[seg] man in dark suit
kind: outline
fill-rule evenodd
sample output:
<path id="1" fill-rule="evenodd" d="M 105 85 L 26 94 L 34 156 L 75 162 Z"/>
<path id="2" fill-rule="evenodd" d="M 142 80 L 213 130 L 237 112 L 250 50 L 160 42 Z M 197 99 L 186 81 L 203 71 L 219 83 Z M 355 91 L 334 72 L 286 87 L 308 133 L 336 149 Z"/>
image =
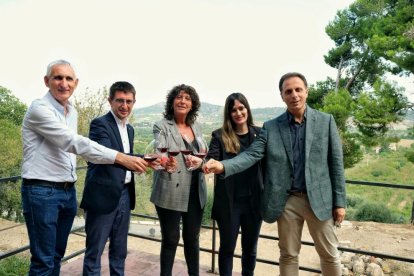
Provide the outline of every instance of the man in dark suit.
<path id="1" fill-rule="evenodd" d="M 307 81 L 303 75 L 297 72 L 284 74 L 281 78 L 279 84 L 281 96 L 287 107 L 287 111 L 278 117 L 264 123 L 262 131 L 248 149 L 231 160 L 218 161 L 210 160 L 205 167 L 205 172 L 224 173 L 226 177 L 244 170 L 261 159 L 265 160 L 264 189 L 261 212 L 264 221 L 271 223 L 277 221 L 278 228 L 280 255 L 280 276 L 297 276 L 299 268 L 298 258 L 301 245 L 301 238 L 304 221 L 306 221 L 311 235 L 314 241 L 316 250 L 319 255 L 322 273 L 327 276 L 341 276 L 339 255 L 337 250 L 338 240 L 334 231 L 335 224 L 341 223 L 345 216 L 345 208 L 346 201 L 342 146 L 333 116 L 313 109 L 306 105 L 306 101 L 308 94 Z"/>
<path id="2" fill-rule="evenodd" d="M 89 163 L 85 183 L 82 201 L 80 207 L 85 210 L 86 249 L 83 268 L 83 275 L 100 275 L 101 263 L 101 256 L 109 237 L 110 242 L 109 249 L 109 263 L 111 275 L 124 275 L 124 269 L 127 252 L 127 237 L 131 212 L 135 207 L 135 197 L 134 176 L 130 170 L 118 165 L 102 165 Z M 133 150 L 134 129 L 127 121 L 135 102 L 135 89 L 129 82 L 116 82 L 110 87 L 109 102 L 112 110 L 105 115 L 91 121 L 89 138 L 100 144 L 127 154 L 132 154 Z M 145 160 L 141 159 L 142 164 L 148 165 Z"/>

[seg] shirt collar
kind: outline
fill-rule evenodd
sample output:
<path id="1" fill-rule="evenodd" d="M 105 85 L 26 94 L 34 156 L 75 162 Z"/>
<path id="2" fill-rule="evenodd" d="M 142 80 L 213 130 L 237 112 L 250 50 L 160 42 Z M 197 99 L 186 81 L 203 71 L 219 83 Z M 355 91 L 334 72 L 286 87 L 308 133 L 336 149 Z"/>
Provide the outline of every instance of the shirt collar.
<path id="1" fill-rule="evenodd" d="M 49 90 L 44 97 L 45 100 L 47 101 L 57 110 L 63 115 L 65 114 L 64 106 L 59 103 L 52 95 Z M 67 107 L 67 112 L 70 113 L 73 107 L 72 103 L 69 101 L 68 100 Z"/>
<path id="2" fill-rule="evenodd" d="M 294 117 L 288 110 L 287 112 L 287 119 L 290 124 L 294 124 L 296 123 L 294 119 Z M 306 122 L 307 114 L 307 108 L 305 108 L 304 116 L 302 124 L 304 122 Z"/>
<path id="3" fill-rule="evenodd" d="M 128 118 L 127 118 L 123 121 L 120 119 L 113 113 L 112 108 L 110 111 L 112 114 L 118 126 L 119 125 L 123 127 L 127 127 L 126 126 L 129 122 Z"/>

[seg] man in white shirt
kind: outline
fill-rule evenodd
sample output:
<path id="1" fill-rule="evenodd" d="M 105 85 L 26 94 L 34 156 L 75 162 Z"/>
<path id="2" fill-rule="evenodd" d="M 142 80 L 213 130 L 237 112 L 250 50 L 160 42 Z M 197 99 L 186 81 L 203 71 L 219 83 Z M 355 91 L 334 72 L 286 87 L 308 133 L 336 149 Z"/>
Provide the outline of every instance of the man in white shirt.
<path id="1" fill-rule="evenodd" d="M 69 100 L 77 86 L 78 80 L 70 63 L 63 60 L 59 60 L 49 63 L 44 81 L 49 90 L 43 98 L 34 100 L 24 116 L 22 131 L 23 144 L 22 185 L 22 202 L 30 243 L 31 261 L 29 275 L 59 275 L 61 259 L 64 255 L 68 238 L 77 210 L 76 193 L 74 185 L 77 179 L 76 172 L 76 155 L 80 155 L 88 161 L 97 164 L 118 164 L 132 171 L 144 172 L 148 165 L 146 161 L 138 157 L 128 155 L 105 147 L 87 138 L 77 134 L 77 113 Z"/>

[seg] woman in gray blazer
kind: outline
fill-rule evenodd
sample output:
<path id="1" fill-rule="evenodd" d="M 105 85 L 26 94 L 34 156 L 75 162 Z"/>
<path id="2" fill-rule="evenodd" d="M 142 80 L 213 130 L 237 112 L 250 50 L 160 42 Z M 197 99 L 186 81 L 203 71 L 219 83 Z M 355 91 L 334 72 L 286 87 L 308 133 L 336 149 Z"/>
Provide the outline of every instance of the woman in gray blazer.
<path id="1" fill-rule="evenodd" d="M 185 164 L 186 157 L 181 153 L 175 156 L 177 168 L 173 173 L 169 170 L 162 170 L 154 171 L 152 194 L 150 200 L 154 203 L 160 222 L 162 238 L 160 261 L 161 270 L 160 275 L 171 275 L 176 251 L 180 236 L 180 220 L 182 220 L 182 236 L 184 243 L 184 252 L 189 275 L 199 275 L 199 237 L 203 212 L 207 197 L 204 175 L 201 169 L 187 170 Z M 163 134 L 170 149 L 181 150 L 192 147 L 197 151 L 196 137 L 202 136 L 201 127 L 196 121 L 197 115 L 200 105 L 198 94 L 193 87 L 183 84 L 174 87 L 167 95 L 165 109 L 162 120 L 154 124 L 153 132 L 155 136 Z M 201 167 L 201 159 L 192 156 L 196 161 L 197 167 Z"/>

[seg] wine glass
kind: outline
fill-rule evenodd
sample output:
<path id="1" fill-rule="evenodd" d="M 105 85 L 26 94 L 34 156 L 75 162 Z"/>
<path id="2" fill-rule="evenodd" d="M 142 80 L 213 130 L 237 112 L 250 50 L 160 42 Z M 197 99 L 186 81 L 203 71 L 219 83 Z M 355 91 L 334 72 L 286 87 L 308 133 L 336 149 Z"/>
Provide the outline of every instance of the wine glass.
<path id="1" fill-rule="evenodd" d="M 160 147 L 162 148 L 162 146 L 160 146 L 160 141 L 156 139 L 153 139 L 146 147 L 144 151 L 144 155 L 143 159 L 147 161 L 149 163 L 151 163 L 162 157 L 161 156 Z M 164 169 L 161 165 L 157 164 L 159 165 L 153 166 L 154 171 L 155 170 L 162 170 Z"/>
<path id="2" fill-rule="evenodd" d="M 178 141 L 179 141 L 175 136 L 173 133 L 169 132 L 165 137 L 166 145 L 166 151 L 169 159 L 170 158 L 177 156 L 180 152 L 180 149 Z M 173 173 L 177 171 L 177 167 L 176 165 L 173 167 L 168 167 L 167 170 L 169 173 Z M 166 158 L 166 163 L 167 161 L 167 156 Z"/>
<path id="3" fill-rule="evenodd" d="M 195 138 L 197 143 L 198 148 L 195 148 L 194 155 L 199 158 L 201 158 L 204 162 L 205 157 L 207 156 L 208 150 L 208 144 L 202 134 L 201 136 L 198 136 Z"/>
<path id="4" fill-rule="evenodd" d="M 190 154 L 192 154 L 193 153 L 194 149 L 190 140 L 188 136 L 184 135 L 182 135 L 183 141 L 184 142 L 182 145 L 181 152 L 183 155 L 185 159 L 185 161 L 186 167 L 188 171 L 192 171 L 193 170 L 197 168 L 195 167 L 194 167 L 192 163 L 189 159 L 190 159 Z"/>

